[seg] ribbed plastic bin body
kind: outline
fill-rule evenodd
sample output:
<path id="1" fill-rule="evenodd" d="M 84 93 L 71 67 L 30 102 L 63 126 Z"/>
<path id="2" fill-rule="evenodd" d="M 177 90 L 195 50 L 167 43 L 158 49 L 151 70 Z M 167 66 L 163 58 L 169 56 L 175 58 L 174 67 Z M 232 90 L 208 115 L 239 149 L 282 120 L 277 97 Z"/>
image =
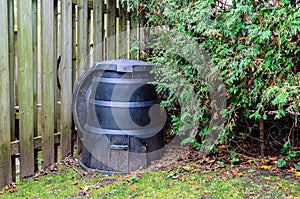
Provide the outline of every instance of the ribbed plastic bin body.
<path id="1" fill-rule="evenodd" d="M 132 60 L 113 60 L 103 62 L 95 63 L 93 68 L 87 71 L 78 81 L 73 94 L 73 104 L 74 120 L 84 145 L 80 165 L 86 169 L 94 169 L 104 173 L 109 173 L 120 172 L 125 173 L 136 170 L 141 167 L 146 167 L 149 161 L 157 158 L 161 155 L 164 141 L 161 129 L 163 125 L 163 118 L 161 118 L 159 106 L 157 103 L 157 95 L 155 91 L 155 87 L 148 82 L 154 82 L 154 76 L 149 72 L 153 69 L 153 65 L 149 65 L 144 62 Z"/>

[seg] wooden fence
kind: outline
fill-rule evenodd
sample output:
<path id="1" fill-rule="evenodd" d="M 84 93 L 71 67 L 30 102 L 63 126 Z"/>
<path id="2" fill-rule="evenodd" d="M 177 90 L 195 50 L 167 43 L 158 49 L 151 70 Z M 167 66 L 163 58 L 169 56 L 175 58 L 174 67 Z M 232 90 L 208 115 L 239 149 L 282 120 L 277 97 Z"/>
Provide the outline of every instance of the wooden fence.
<path id="1" fill-rule="evenodd" d="M 123 58 L 129 58 L 130 44 L 137 40 L 138 30 L 130 34 L 130 28 L 136 27 L 136 20 L 130 20 L 126 5 L 121 6 L 118 0 L 95 1 L 77 0 L 0 0 L 0 75 L 1 79 L 0 132 L 0 187 L 9 184 L 19 178 L 23 179 L 33 176 L 36 171 L 43 169 L 72 153 L 76 144 L 76 133 L 72 118 L 72 89 L 77 77 L 94 62 L 108 59 Z M 133 52 L 133 56 L 138 55 Z"/>

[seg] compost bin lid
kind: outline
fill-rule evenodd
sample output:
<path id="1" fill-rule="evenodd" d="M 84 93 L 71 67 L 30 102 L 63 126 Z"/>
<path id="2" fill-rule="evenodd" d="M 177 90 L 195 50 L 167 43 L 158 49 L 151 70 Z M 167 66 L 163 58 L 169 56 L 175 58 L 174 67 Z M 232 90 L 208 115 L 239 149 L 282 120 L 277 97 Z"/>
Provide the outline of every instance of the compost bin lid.
<path id="1" fill-rule="evenodd" d="M 155 68 L 153 64 L 148 64 L 145 62 L 136 60 L 118 59 L 116 60 L 112 60 L 99 62 L 95 62 L 94 65 L 98 70 L 108 71 L 125 72 L 136 72 L 149 71 Z"/>

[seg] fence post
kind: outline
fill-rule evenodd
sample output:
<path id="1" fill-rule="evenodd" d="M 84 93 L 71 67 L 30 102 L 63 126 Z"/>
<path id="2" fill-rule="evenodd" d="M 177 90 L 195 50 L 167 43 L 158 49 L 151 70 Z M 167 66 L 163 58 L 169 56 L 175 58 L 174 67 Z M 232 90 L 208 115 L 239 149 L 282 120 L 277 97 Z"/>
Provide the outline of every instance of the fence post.
<path id="1" fill-rule="evenodd" d="M 72 0 L 61 0 L 62 12 L 62 39 L 61 43 L 62 47 L 62 54 L 61 59 L 62 57 L 61 80 L 61 121 L 60 125 L 61 137 L 61 157 L 63 158 L 71 152 L 71 139 L 72 131 L 71 133 L 72 121 L 72 112 L 71 114 L 72 106 Z"/>
<path id="2" fill-rule="evenodd" d="M 43 169 L 54 163 L 54 159 L 55 155 L 54 147 L 55 115 L 55 106 L 56 100 L 55 91 L 56 87 L 55 74 L 56 61 L 55 60 L 56 55 L 55 46 L 55 37 L 54 8 L 54 0 L 44 0 L 41 2 L 42 14 L 42 49 L 42 83 L 43 115 L 42 151 L 43 163 Z"/>
<path id="3" fill-rule="evenodd" d="M 34 93 L 35 85 L 34 87 L 35 77 L 34 60 L 33 43 L 33 19 L 32 0 L 23 0 L 18 2 L 18 42 L 19 68 L 19 97 L 20 113 L 19 111 L 20 119 L 20 175 L 21 179 L 33 176 L 34 174 L 34 144 L 35 118 L 35 114 L 36 104 L 34 104 Z"/>
<path id="4" fill-rule="evenodd" d="M 1 151 L 0 156 L 0 187 L 5 185 L 11 183 L 12 179 L 11 160 L 11 144 L 10 146 L 11 138 L 11 118 L 9 117 L 10 113 L 11 104 L 10 99 L 10 84 L 13 82 L 10 82 L 9 65 L 9 42 L 8 34 L 9 36 L 8 27 L 8 6 L 7 1 L 0 1 L 0 22 L 1 26 L 0 31 L 0 68 L 1 86 L 0 95 L 1 99 L 0 108 L 0 151 Z"/>

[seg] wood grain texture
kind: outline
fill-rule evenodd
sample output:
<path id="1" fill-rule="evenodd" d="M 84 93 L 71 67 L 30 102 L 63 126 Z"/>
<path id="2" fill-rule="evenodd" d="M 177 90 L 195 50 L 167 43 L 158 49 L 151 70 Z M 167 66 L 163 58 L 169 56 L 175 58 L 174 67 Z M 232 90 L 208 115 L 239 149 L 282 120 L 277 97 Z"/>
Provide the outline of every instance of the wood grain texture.
<path id="1" fill-rule="evenodd" d="M 139 57 L 139 29 L 139 25 L 138 21 L 134 15 L 133 13 L 130 17 L 131 18 L 130 23 L 130 58 L 133 59 L 138 59 Z"/>
<path id="2" fill-rule="evenodd" d="M 61 157 L 62 159 L 66 156 L 70 154 L 71 150 L 71 138 L 72 116 L 72 112 L 71 114 L 72 106 L 72 48 L 72 32 L 73 34 L 72 27 L 72 0 L 65 0 L 61 2 L 62 4 L 62 32 L 61 45 L 62 49 L 61 62 L 61 119 L 60 123 L 61 139 Z"/>
<path id="3" fill-rule="evenodd" d="M 88 12 L 89 14 L 88 2 L 85 0 L 78 0 L 78 69 L 77 71 L 78 77 L 83 74 L 84 71 L 89 68 L 89 40 L 89 19 Z M 81 136 L 78 136 L 77 141 L 77 154 L 81 153 L 82 147 L 82 143 L 80 137 Z"/>
<path id="4" fill-rule="evenodd" d="M 107 18 L 107 28 L 106 26 L 107 32 L 107 43 L 108 41 L 107 48 L 107 59 L 110 60 L 116 59 L 116 20 L 116 1 L 114 0 L 110 1 L 108 2 L 110 2 L 107 6 L 108 11 Z"/>
<path id="5" fill-rule="evenodd" d="M 42 72 L 43 88 L 42 92 L 43 106 L 43 123 L 42 142 L 42 146 L 43 168 L 47 168 L 49 166 L 54 163 L 54 144 L 55 122 L 55 102 L 56 78 L 55 74 L 56 63 L 55 59 L 56 55 L 55 46 L 55 36 L 54 7 L 54 0 L 43 0 L 42 3 L 42 42 Z"/>
<path id="6" fill-rule="evenodd" d="M 78 61 L 79 65 L 78 70 L 78 76 L 80 76 L 88 67 L 89 69 L 88 62 L 88 57 L 89 49 L 88 51 L 89 45 L 89 37 L 88 14 L 88 2 L 85 0 L 78 0 Z"/>
<path id="7" fill-rule="evenodd" d="M 21 179 L 33 176 L 34 174 L 34 147 L 33 142 L 35 127 L 35 113 L 34 94 L 35 72 L 34 65 L 33 38 L 33 17 L 32 0 L 25 0 L 21 1 L 18 1 L 18 44 L 19 66 L 19 104 L 20 108 L 19 112 L 20 122 L 20 175 Z"/>
<path id="8" fill-rule="evenodd" d="M 11 150 L 10 146 L 11 138 L 11 125 L 10 108 L 11 104 L 10 99 L 10 78 L 9 71 L 10 73 L 9 66 L 9 39 L 8 34 L 9 36 L 8 27 L 8 6 L 7 1 L 0 1 L 0 22 L 1 26 L 0 31 L 0 70 L 1 84 L 0 89 L 1 87 L 0 95 L 1 99 L 0 108 L 0 152 L 1 150 L 0 157 L 0 187 L 1 187 L 12 182 L 11 160 L 10 152 Z"/>
<path id="9" fill-rule="evenodd" d="M 15 38 L 14 25 L 15 21 L 14 16 L 14 1 L 8 0 L 8 26 L 9 52 L 9 69 L 10 95 L 10 111 L 11 135 L 11 139 L 12 141 L 16 139 L 16 131 L 15 112 L 15 108 L 14 110 L 15 104 L 15 86 L 13 82 L 15 81 L 15 57 L 16 53 L 15 46 Z M 12 180 L 16 182 L 16 161 L 13 157 L 11 162 L 12 164 Z"/>
<path id="10" fill-rule="evenodd" d="M 119 46 L 119 58 L 125 58 L 123 59 L 129 58 L 128 49 L 129 45 L 128 40 L 129 36 L 128 32 L 127 9 L 127 5 L 124 3 L 119 9 L 119 36 L 118 40 Z"/>
<path id="11" fill-rule="evenodd" d="M 103 9 L 104 5 L 103 0 L 93 1 L 93 10 L 94 14 L 93 18 L 94 24 L 93 22 L 94 34 L 93 32 L 94 39 L 93 37 L 94 43 L 94 52 L 93 59 L 94 57 L 94 62 L 98 62 L 103 60 L 103 48 L 104 30 L 104 16 Z"/>

